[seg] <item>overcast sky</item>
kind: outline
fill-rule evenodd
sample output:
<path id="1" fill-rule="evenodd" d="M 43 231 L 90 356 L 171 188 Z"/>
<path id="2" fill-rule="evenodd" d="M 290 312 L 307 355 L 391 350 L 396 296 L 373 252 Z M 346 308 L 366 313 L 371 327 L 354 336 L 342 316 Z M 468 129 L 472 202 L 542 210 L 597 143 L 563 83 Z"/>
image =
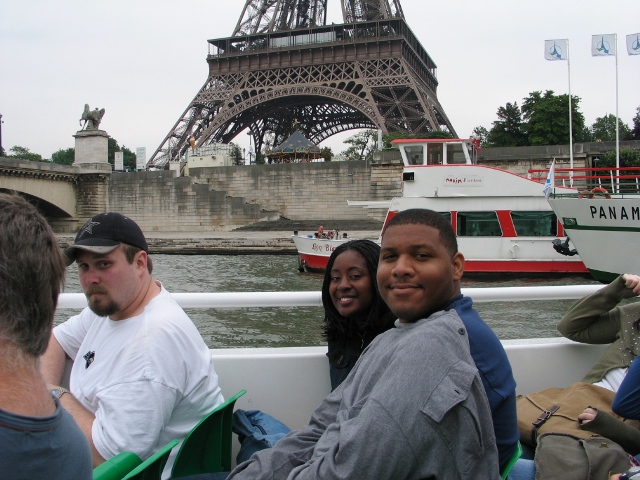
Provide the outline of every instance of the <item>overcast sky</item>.
<path id="1" fill-rule="evenodd" d="M 164 0 L 0 0 L 0 113 L 2 117 L 2 145 L 7 150 L 17 144 L 48 158 L 57 150 L 72 147 L 84 105 L 107 109 L 100 127 L 127 148 L 146 147 L 149 159 L 207 79 L 207 39 L 231 36 L 245 0 L 186 0 L 181 2 Z M 581 98 L 580 108 L 589 126 L 597 117 L 616 112 L 616 63 L 614 57 L 591 57 L 591 35 L 618 34 L 618 110 L 621 120 L 630 125 L 640 101 L 640 56 L 628 56 L 624 37 L 640 32 L 640 0 L 540 0 L 527 2 L 516 0 L 402 0 L 402 6 L 410 27 L 438 66 L 438 98 L 459 136 L 466 137 L 479 125 L 490 128 L 498 108 L 509 102 L 521 102 L 531 91 L 552 89 L 557 93 L 568 93 L 567 62 L 544 60 L 545 39 L 570 39 L 571 93 Z M 342 23 L 340 0 L 328 0 L 329 22 Z M 336 154 L 344 149 L 342 142 L 351 133 L 344 133 L 326 141 Z M 241 133 L 234 141 L 248 148 L 248 136 Z"/>

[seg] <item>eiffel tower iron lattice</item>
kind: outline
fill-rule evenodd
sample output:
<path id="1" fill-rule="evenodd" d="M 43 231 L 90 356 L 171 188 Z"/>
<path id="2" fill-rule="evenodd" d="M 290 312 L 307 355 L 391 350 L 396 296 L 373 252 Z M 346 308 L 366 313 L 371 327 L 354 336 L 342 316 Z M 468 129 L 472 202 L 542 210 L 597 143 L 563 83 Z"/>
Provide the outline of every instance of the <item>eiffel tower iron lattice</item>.
<path id="1" fill-rule="evenodd" d="M 278 145 L 297 129 L 316 144 L 342 131 L 363 128 L 420 135 L 437 129 L 456 134 L 436 96 L 436 65 L 405 22 L 399 0 L 341 0 L 344 24 L 326 25 L 326 0 L 247 0 L 232 37 L 209 40 L 208 79 L 148 161 L 147 167 L 168 168 L 168 162 L 183 158 L 192 135 L 198 147 L 217 142 L 227 143 L 248 128 L 256 153 Z"/>

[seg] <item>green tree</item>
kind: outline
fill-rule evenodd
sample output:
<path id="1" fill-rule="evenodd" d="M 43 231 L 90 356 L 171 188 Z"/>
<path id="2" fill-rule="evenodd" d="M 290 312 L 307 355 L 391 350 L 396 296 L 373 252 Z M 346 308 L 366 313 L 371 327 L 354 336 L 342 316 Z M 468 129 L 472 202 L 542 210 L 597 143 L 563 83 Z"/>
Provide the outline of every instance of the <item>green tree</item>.
<path id="1" fill-rule="evenodd" d="M 548 90 L 543 94 L 539 91 L 530 93 L 528 97 L 524 99 L 522 107 L 522 117 L 526 125 L 525 129 L 528 139 L 528 144 L 533 146 L 540 145 L 563 145 L 569 143 L 569 117 L 568 113 L 569 101 L 569 95 L 555 95 L 552 90 Z M 572 134 L 574 142 L 584 140 L 585 125 L 584 116 L 579 110 L 580 97 L 572 96 Z"/>
<path id="2" fill-rule="evenodd" d="M 123 162 L 125 169 L 135 170 L 136 166 L 136 154 L 124 146 L 120 147 L 118 143 L 114 138 L 110 137 L 108 140 L 108 162 L 114 165 L 115 163 L 115 151 L 123 151 Z"/>
<path id="3" fill-rule="evenodd" d="M 331 161 L 333 156 L 332 149 L 329 147 L 323 147 L 320 152 L 325 162 L 327 162 Z"/>
<path id="4" fill-rule="evenodd" d="M 525 128 L 523 123 L 521 110 L 516 101 L 513 103 L 508 103 L 503 107 L 499 107 L 497 113 L 498 120 L 492 122 L 492 127 L 486 138 L 487 143 L 493 146 L 524 146 L 528 144 Z"/>
<path id="5" fill-rule="evenodd" d="M 640 151 L 628 147 L 620 148 L 620 167 L 627 167 L 640 166 Z M 596 166 L 599 167 L 616 167 L 616 150 L 612 150 L 605 153 Z"/>
<path id="6" fill-rule="evenodd" d="M 628 136 L 625 140 L 640 140 L 640 105 L 638 108 L 637 106 L 636 114 L 633 119 L 633 127 L 630 131 Z"/>
<path id="7" fill-rule="evenodd" d="M 417 134 L 412 137 L 416 138 L 434 139 L 447 138 L 454 138 L 452 134 L 449 132 L 441 130 L 436 130 L 428 132 L 427 132 L 423 134 Z"/>
<path id="8" fill-rule="evenodd" d="M 240 147 L 236 144 L 232 142 L 229 143 L 232 147 L 231 157 L 233 160 L 234 165 L 243 165 L 244 163 L 244 159 Z"/>
<path id="9" fill-rule="evenodd" d="M 348 161 L 362 160 L 371 161 L 373 158 L 373 153 L 376 147 L 377 133 L 375 130 L 365 130 L 350 137 L 344 141 L 344 143 L 350 145 L 341 155 Z"/>
<path id="10" fill-rule="evenodd" d="M 9 149 L 9 151 L 11 154 L 7 156 L 10 158 L 15 158 L 27 160 L 32 161 L 41 162 L 44 160 L 40 154 L 30 152 L 29 148 L 24 147 L 20 146 L 14 146 Z"/>
<path id="11" fill-rule="evenodd" d="M 586 125 L 585 125 L 582 131 L 583 132 L 578 132 L 578 134 L 574 134 L 574 138 L 579 139 L 576 141 L 586 142 L 590 142 L 594 141 L 593 132 L 592 134 L 592 129 Z"/>
<path id="12" fill-rule="evenodd" d="M 482 147 L 489 146 L 488 142 L 489 130 L 482 126 L 478 126 L 474 128 L 471 135 L 479 139 L 481 148 Z"/>
<path id="13" fill-rule="evenodd" d="M 75 157 L 75 148 L 68 148 L 64 150 L 61 149 L 53 153 L 51 158 L 51 162 L 54 163 L 64 165 L 72 165 L 74 161 Z"/>
<path id="14" fill-rule="evenodd" d="M 616 116 L 612 114 L 608 114 L 603 117 L 597 117 L 591 128 L 592 132 L 592 136 L 595 141 L 616 141 Z M 627 138 L 630 133 L 630 127 L 619 119 L 618 120 L 618 126 L 619 138 L 622 139 Z"/>

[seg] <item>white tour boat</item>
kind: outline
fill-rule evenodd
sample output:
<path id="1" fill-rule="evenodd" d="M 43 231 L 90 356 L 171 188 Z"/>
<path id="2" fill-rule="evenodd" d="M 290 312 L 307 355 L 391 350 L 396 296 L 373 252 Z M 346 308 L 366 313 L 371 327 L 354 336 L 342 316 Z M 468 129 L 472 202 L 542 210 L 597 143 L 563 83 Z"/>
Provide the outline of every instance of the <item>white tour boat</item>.
<path id="1" fill-rule="evenodd" d="M 566 178 L 571 172 L 575 182 L 584 186 L 579 192 L 568 193 L 555 187 L 548 201 L 563 225 L 564 229 L 592 276 L 597 280 L 604 282 L 610 282 L 622 273 L 640 273 L 640 257 L 637 253 L 640 249 L 640 167 L 628 168 L 600 168 L 556 169 L 556 178 L 561 174 Z"/>
<path id="2" fill-rule="evenodd" d="M 587 269 L 578 255 L 568 256 L 572 249 L 566 247 L 563 254 L 551 242 L 557 238 L 559 246 L 564 239 L 563 227 L 545 199 L 542 183 L 508 171 L 476 163 L 472 139 L 399 139 L 392 142 L 400 150 L 404 165 L 402 176 L 403 195 L 388 202 L 388 211 L 385 224 L 398 212 L 410 208 L 428 208 L 441 213 L 449 218 L 458 238 L 459 249 L 466 256 L 465 273 L 586 273 Z M 323 271 L 333 250 L 349 238 L 329 238 L 319 234 L 301 235 L 292 236 L 298 251 L 300 266 L 308 271 Z M 350 205 L 380 207 L 382 202 L 349 202 Z M 557 187 L 559 193 L 577 193 L 576 189 Z"/>
<path id="3" fill-rule="evenodd" d="M 307 424 L 313 411 L 330 391 L 329 368 L 325 346 L 281 348 L 223 348 L 211 350 L 223 395 L 228 399 L 243 388 L 248 392 L 238 399 L 235 408 L 261 410 L 279 419 L 293 429 L 300 428 Z M 581 379 L 606 346 L 579 344 L 563 338 L 534 338 L 502 341 L 513 369 L 519 395 L 549 387 L 563 387 Z M 318 306 L 322 305 L 320 292 L 271 292 L 235 293 L 174 293 L 174 297 L 183 308 L 236 308 Z M 603 285 L 579 285 L 581 286 L 462 288 L 462 292 L 473 299 L 475 303 L 493 301 L 540 301 L 541 305 L 552 300 L 578 299 L 597 290 Z M 58 308 L 79 309 L 86 307 L 86 298 L 81 292 L 60 295 Z M 240 444 L 233 440 L 234 460 Z"/>

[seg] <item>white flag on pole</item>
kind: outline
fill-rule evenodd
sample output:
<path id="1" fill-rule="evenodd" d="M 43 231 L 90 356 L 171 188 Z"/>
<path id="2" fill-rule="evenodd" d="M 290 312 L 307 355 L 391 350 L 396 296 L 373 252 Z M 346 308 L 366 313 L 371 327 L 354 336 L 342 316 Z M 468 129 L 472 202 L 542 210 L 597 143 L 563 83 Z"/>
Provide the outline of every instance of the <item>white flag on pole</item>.
<path id="1" fill-rule="evenodd" d="M 640 55 L 640 33 L 636 33 L 638 34 L 633 34 L 627 35 L 626 39 L 627 49 L 629 55 Z"/>
<path id="2" fill-rule="evenodd" d="M 616 56 L 616 38 L 615 34 L 602 34 L 600 35 L 593 35 L 591 48 L 592 52 L 592 56 Z"/>
<path id="3" fill-rule="evenodd" d="M 555 179 L 555 159 L 553 159 L 552 163 L 547 175 L 543 191 L 545 198 L 548 198 L 552 191 L 554 187 Z"/>
<path id="4" fill-rule="evenodd" d="M 557 39 L 555 40 L 545 40 L 545 59 L 550 61 L 561 60 L 568 60 L 568 39 Z"/>

